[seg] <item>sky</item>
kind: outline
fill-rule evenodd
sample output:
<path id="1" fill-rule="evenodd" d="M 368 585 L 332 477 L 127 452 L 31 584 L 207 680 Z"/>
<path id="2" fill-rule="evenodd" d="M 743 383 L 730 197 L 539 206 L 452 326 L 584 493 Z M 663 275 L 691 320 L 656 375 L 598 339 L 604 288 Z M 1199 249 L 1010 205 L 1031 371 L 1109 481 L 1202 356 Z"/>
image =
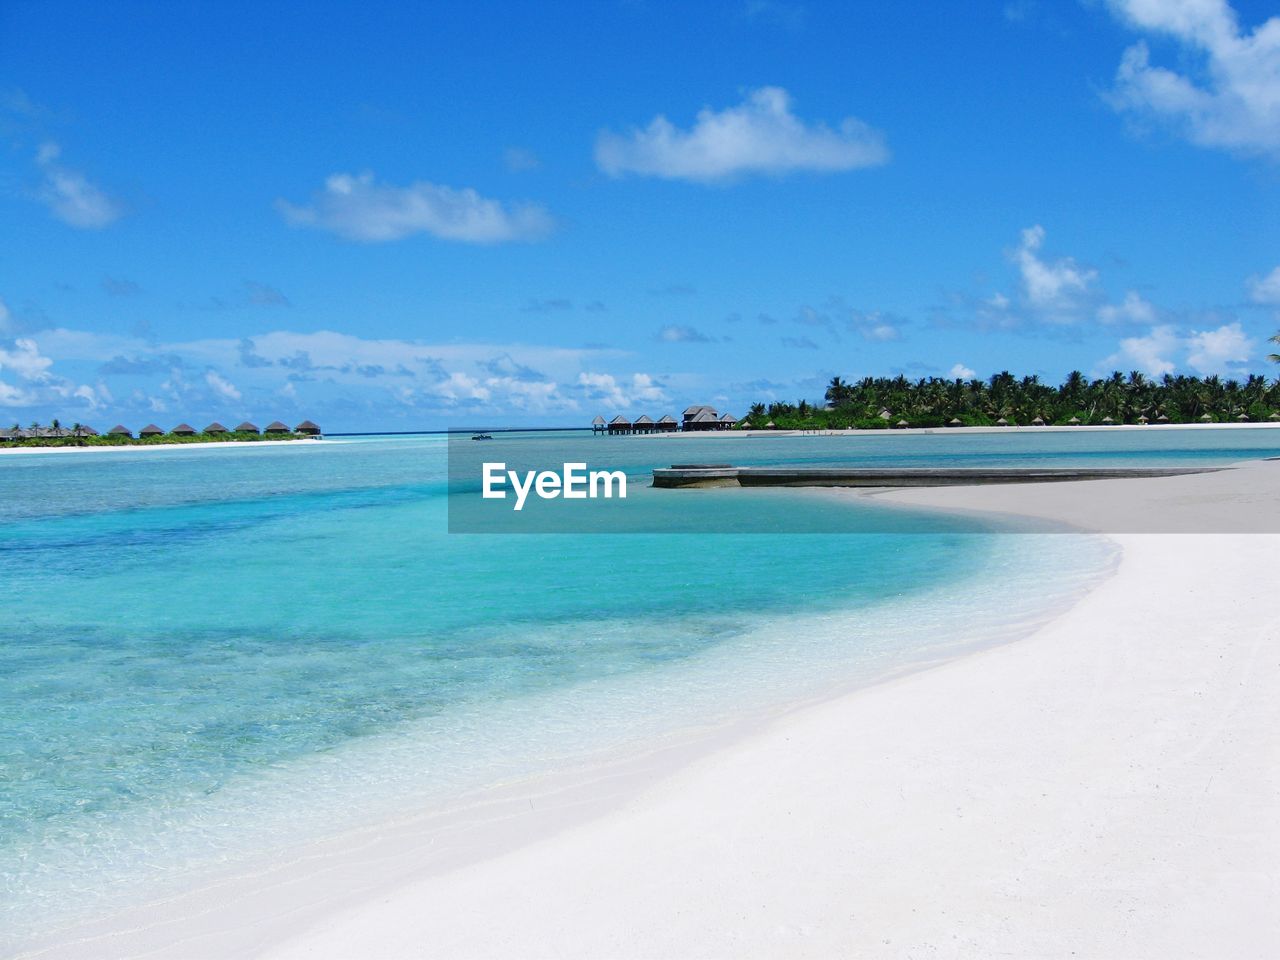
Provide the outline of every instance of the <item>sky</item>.
<path id="1" fill-rule="evenodd" d="M 1070 370 L 1276 376 L 1267 339 L 1280 328 L 1280 18 L 1267 3 L 1215 0 L 1096 0 L 859 4 L 791 0 L 393 3 L 0 2 L 0 421 L 131 425 L 314 419 L 330 432 L 589 423 L 594 415 L 658 416 L 704 402 L 740 416 L 752 401 L 820 399 L 831 376 L 984 377 L 1005 370 L 1059 382 Z"/>

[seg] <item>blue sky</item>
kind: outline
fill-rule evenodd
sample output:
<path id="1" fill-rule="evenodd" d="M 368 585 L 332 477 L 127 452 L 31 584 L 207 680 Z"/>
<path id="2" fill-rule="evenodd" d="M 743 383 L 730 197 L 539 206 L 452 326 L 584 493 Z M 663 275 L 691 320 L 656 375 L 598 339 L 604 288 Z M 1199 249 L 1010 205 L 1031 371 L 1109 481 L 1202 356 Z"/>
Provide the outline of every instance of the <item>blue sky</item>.
<path id="1" fill-rule="evenodd" d="M 330 430 L 585 423 L 596 414 L 658 415 L 705 401 L 739 414 L 751 400 L 819 398 L 830 375 L 986 376 L 1004 369 L 1058 380 L 1071 369 L 1275 375 L 1266 340 L 1280 325 L 1280 25 L 1266 4 L 1208 0 L 859 4 L 738 0 L 721 3 L 404 4 L 70 3 L 0 1 L 0 421 L 77 420 L 97 425 L 313 418 Z"/>

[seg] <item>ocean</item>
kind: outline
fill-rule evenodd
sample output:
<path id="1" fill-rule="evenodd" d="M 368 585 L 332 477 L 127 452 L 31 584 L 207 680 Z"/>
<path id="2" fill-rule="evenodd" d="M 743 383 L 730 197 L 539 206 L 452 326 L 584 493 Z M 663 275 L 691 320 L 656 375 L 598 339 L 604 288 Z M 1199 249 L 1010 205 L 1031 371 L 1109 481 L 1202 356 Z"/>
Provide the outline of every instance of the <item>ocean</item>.
<path id="1" fill-rule="evenodd" d="M 630 751 L 654 740 L 862 683 L 1024 632 L 1106 575 L 1116 553 L 1105 537 L 1035 533 L 1012 536 L 1001 524 L 921 515 L 919 529 L 837 534 L 834 517 L 881 509 L 813 491 L 651 491 L 643 486 L 649 468 L 676 462 L 912 466 L 1216 464 L 1280 454 L 1280 430 L 1143 431 L 983 435 L 725 438 L 592 438 L 577 434 L 499 435 L 493 453 L 536 462 L 582 452 L 595 465 L 625 469 L 643 508 L 659 519 L 697 509 L 702 532 L 610 533 L 448 534 L 448 443 L 443 437 L 351 438 L 331 443 L 0 456 L 0 948 L 15 949 L 38 932 L 180 888 L 211 871 L 376 819 L 447 803 L 467 793 Z"/>

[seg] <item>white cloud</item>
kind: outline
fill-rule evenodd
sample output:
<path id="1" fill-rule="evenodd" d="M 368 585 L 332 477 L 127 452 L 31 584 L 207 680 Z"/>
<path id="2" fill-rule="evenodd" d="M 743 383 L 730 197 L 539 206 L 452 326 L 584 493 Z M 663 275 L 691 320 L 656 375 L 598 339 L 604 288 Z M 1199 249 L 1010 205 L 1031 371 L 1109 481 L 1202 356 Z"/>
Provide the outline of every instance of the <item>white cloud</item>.
<path id="1" fill-rule="evenodd" d="M 587 400 L 602 404 L 611 409 L 628 408 L 634 404 L 647 403 L 653 404 L 665 402 L 669 399 L 664 389 L 651 375 L 644 373 L 632 374 L 629 384 L 625 378 L 620 380 L 609 373 L 583 372 L 578 375 L 577 383 L 584 393 Z"/>
<path id="2" fill-rule="evenodd" d="M 845 118 L 836 130 L 820 122 L 807 124 L 791 112 L 791 96 L 782 88 L 766 87 L 750 92 L 742 104 L 717 112 L 706 106 L 698 113 L 694 126 L 687 131 L 677 128 L 664 116 L 656 116 L 647 127 L 620 134 L 602 130 L 597 139 L 595 153 L 598 168 L 615 178 L 628 174 L 703 182 L 723 181 L 740 175 L 757 174 L 780 175 L 797 171 L 833 172 L 885 164 L 890 157 L 883 134 L 854 117 Z"/>
<path id="3" fill-rule="evenodd" d="M 1010 255 L 1020 271 L 1023 294 L 1029 305 L 1048 319 L 1057 322 L 1072 322 L 1077 318 L 1081 301 L 1090 291 L 1097 278 L 1097 271 L 1079 266 L 1070 256 L 1050 261 L 1041 257 L 1040 252 L 1045 236 L 1045 229 L 1038 224 L 1022 231 L 1020 244 Z"/>
<path id="4" fill-rule="evenodd" d="M 0 371 L 8 370 L 29 381 L 46 381 L 49 376 L 49 370 L 53 362 L 49 357 L 42 356 L 38 345 L 35 340 L 28 338 L 20 338 L 14 341 L 11 348 L 0 347 Z"/>
<path id="5" fill-rule="evenodd" d="M 1119 351 L 1101 362 L 1099 366 L 1100 371 L 1133 368 L 1153 377 L 1159 377 L 1172 372 L 1177 368 L 1173 358 L 1182 348 L 1182 339 L 1175 328 L 1169 325 L 1160 325 L 1152 328 L 1148 335 L 1141 337 L 1132 337 L 1121 340 Z"/>
<path id="6" fill-rule="evenodd" d="M 1119 305 L 1108 304 L 1101 306 L 1097 313 L 1099 321 L 1106 324 L 1127 323 L 1146 325 L 1154 324 L 1157 318 L 1157 312 L 1152 304 L 1133 291 L 1129 291 Z"/>
<path id="7" fill-rule="evenodd" d="M 1249 361 L 1254 343 L 1244 332 L 1239 323 L 1230 323 L 1208 331 L 1193 331 L 1188 341 L 1187 363 L 1200 374 L 1226 374 L 1237 371 Z"/>
<path id="8" fill-rule="evenodd" d="M 100 229 L 113 223 L 124 214 L 123 206 L 92 183 L 81 173 L 59 164 L 61 149 L 57 143 L 46 142 L 37 150 L 36 163 L 42 172 L 43 179 L 38 195 L 55 216 L 69 225 L 83 229 Z"/>
<path id="9" fill-rule="evenodd" d="M 204 379 L 215 394 L 222 398 L 235 401 L 241 400 L 242 395 L 237 387 L 214 370 L 210 369 L 206 371 Z"/>
<path id="10" fill-rule="evenodd" d="M 531 204 L 506 205 L 484 197 L 471 188 L 454 188 L 421 181 L 402 187 L 378 183 L 370 172 L 358 175 L 340 174 L 331 175 L 309 205 L 299 206 L 280 200 L 276 205 L 288 223 L 326 230 L 353 241 L 385 243 L 423 232 L 442 239 L 481 244 L 536 240 L 551 232 L 555 222 L 544 208 Z"/>
<path id="11" fill-rule="evenodd" d="M 1119 369 L 1137 369 L 1151 376 L 1162 376 L 1183 367 L 1202 375 L 1242 373 L 1257 343 L 1244 332 L 1238 321 L 1211 329 L 1184 334 L 1171 325 L 1157 325 L 1145 336 L 1126 338 L 1121 341 L 1119 351 L 1103 360 L 1097 367 L 1099 374 Z"/>
<path id="12" fill-rule="evenodd" d="M 1225 0 L 1109 0 L 1114 13 L 1135 28 L 1174 38 L 1196 62 L 1184 72 L 1152 65 L 1148 45 L 1139 41 L 1124 52 L 1110 99 L 1116 108 L 1139 117 L 1167 121 L 1196 145 L 1280 158 L 1280 17 L 1272 17 L 1252 31 L 1241 28 L 1236 12 Z"/>
<path id="13" fill-rule="evenodd" d="M 1254 277 L 1250 279 L 1248 284 L 1250 297 L 1253 302 L 1265 305 L 1280 307 L 1280 265 L 1271 271 L 1266 277 Z"/>
<path id="14" fill-rule="evenodd" d="M 976 371 L 958 362 L 949 370 L 949 376 L 953 379 L 957 379 L 970 380 L 976 377 Z"/>

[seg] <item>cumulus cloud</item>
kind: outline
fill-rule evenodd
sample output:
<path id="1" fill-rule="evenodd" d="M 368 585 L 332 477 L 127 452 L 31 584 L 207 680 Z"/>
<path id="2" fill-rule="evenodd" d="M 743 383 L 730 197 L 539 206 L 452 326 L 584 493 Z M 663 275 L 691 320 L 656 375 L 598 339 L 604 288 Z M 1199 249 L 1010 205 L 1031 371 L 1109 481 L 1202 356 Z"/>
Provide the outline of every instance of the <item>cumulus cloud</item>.
<path id="1" fill-rule="evenodd" d="M 790 94 L 778 87 L 765 87 L 750 92 L 742 104 L 717 111 L 704 106 L 691 129 L 681 130 L 660 114 L 645 127 L 622 134 L 602 130 L 596 141 L 595 156 L 598 167 L 609 176 L 620 177 L 630 174 L 705 183 L 720 182 L 751 174 L 779 176 L 798 171 L 837 172 L 885 164 L 890 156 L 883 134 L 854 117 L 845 118 L 835 129 L 821 122 L 807 123 L 793 113 Z"/>
<path id="2" fill-rule="evenodd" d="M 1129 323 L 1144 325 L 1154 324 L 1157 316 L 1154 306 L 1134 291 L 1128 291 L 1121 304 L 1105 304 L 1099 308 L 1097 314 L 1099 321 L 1106 324 Z"/>
<path id="3" fill-rule="evenodd" d="M 850 329 L 866 340 L 872 342 L 888 342 L 902 339 L 902 326 L 907 322 L 902 317 L 877 311 L 867 312 L 853 310 L 849 312 L 848 323 Z"/>
<path id="4" fill-rule="evenodd" d="M 18 338 L 10 348 L 0 347 L 0 371 L 8 371 L 28 381 L 43 381 L 47 379 L 53 362 L 50 358 L 42 355 L 36 341 L 29 338 Z"/>
<path id="5" fill-rule="evenodd" d="M 1244 331 L 1239 323 L 1230 323 L 1212 330 L 1193 331 L 1189 338 L 1187 362 L 1193 369 L 1202 374 L 1227 374 L 1240 371 L 1249 360 L 1255 343 Z"/>
<path id="6" fill-rule="evenodd" d="M 1250 298 L 1253 302 L 1264 305 L 1280 307 L 1280 265 L 1264 277 L 1252 277 L 1248 284 Z"/>
<path id="7" fill-rule="evenodd" d="M 599 402 L 615 409 L 630 407 L 634 404 L 666 402 L 669 398 L 662 385 L 651 375 L 644 373 L 633 374 L 629 381 L 625 378 L 620 379 L 611 374 L 594 372 L 581 372 L 576 382 L 587 400 Z"/>
<path id="8" fill-rule="evenodd" d="M 1186 66 L 1183 71 L 1152 65 L 1150 49 L 1143 40 L 1129 47 L 1123 54 L 1109 98 L 1118 110 L 1140 119 L 1166 123 L 1197 145 L 1280 159 L 1280 17 L 1273 16 L 1251 31 L 1241 27 L 1236 11 L 1224 0 L 1109 0 L 1112 9 L 1120 19 L 1139 30 L 1174 39 L 1181 46 Z"/>
<path id="9" fill-rule="evenodd" d="M 1048 319 L 1059 322 L 1072 322 L 1082 300 L 1088 294 L 1097 278 L 1097 271 L 1080 266 L 1070 256 L 1052 260 L 1044 258 L 1040 253 L 1046 235 L 1043 227 L 1037 224 L 1022 231 L 1020 244 L 1010 255 L 1020 271 L 1023 294 L 1028 305 Z"/>
<path id="10" fill-rule="evenodd" d="M 1232 322 L 1209 330 L 1193 330 L 1185 335 L 1169 324 L 1155 325 L 1146 335 L 1121 339 L 1119 351 L 1100 362 L 1098 372 L 1104 372 L 1116 369 L 1135 369 L 1154 377 L 1173 373 L 1182 365 L 1201 375 L 1242 373 L 1249 361 L 1256 343 L 1244 331 L 1239 323 Z"/>
<path id="11" fill-rule="evenodd" d="M 975 370 L 958 362 L 949 370 L 949 376 L 953 379 L 971 380 L 975 378 L 976 374 Z"/>
<path id="12" fill-rule="evenodd" d="M 101 229 L 113 223 L 124 214 L 123 205 L 96 186 L 84 174 L 60 164 L 61 148 L 57 143 L 47 142 L 40 146 L 36 154 L 36 164 L 43 176 L 38 196 L 54 215 L 68 225 L 82 229 Z"/>
<path id="13" fill-rule="evenodd" d="M 1120 343 L 1120 350 L 1100 363 L 1100 369 L 1136 369 L 1150 376 L 1157 377 L 1171 373 L 1177 368 L 1173 358 L 1183 345 L 1176 329 L 1170 325 L 1160 325 L 1152 328 L 1146 336 L 1125 338 Z"/>
<path id="14" fill-rule="evenodd" d="M 546 209 L 530 203 L 507 205 L 482 196 L 472 188 L 455 188 L 419 180 L 404 188 L 377 182 L 370 172 L 358 175 L 334 174 L 306 206 L 277 200 L 278 209 L 289 224 L 326 230 L 347 239 L 362 242 L 388 242 L 424 232 L 441 239 L 481 244 L 536 240 L 548 234 L 555 224 Z"/>

